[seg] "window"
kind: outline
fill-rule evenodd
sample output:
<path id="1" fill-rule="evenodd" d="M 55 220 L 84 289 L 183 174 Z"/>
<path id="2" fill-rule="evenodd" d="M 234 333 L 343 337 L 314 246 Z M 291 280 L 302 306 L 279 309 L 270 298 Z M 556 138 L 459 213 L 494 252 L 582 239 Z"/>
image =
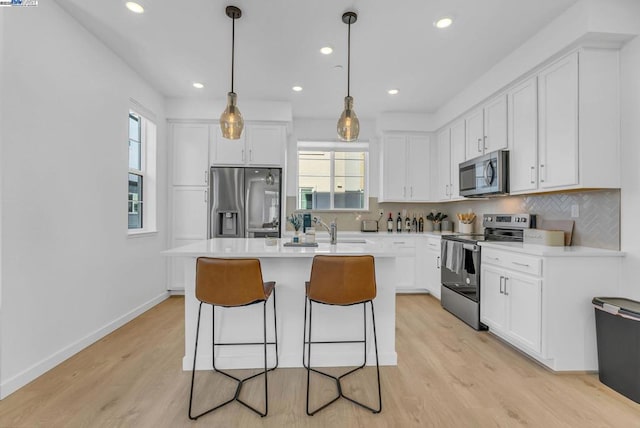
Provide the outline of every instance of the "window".
<path id="1" fill-rule="evenodd" d="M 128 229 L 130 234 L 145 232 L 155 232 L 155 194 L 156 128 L 153 122 L 135 111 L 129 111 L 128 137 Z"/>
<path id="2" fill-rule="evenodd" d="M 297 208 L 304 210 L 368 210 L 367 172 L 368 162 L 368 143 L 321 143 L 299 142 L 298 147 L 298 177 Z"/>

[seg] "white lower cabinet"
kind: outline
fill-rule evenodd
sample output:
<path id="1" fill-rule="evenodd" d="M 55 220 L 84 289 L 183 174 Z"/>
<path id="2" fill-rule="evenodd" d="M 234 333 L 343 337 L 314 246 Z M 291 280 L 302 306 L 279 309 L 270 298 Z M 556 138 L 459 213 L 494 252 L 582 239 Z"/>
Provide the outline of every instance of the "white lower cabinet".
<path id="1" fill-rule="evenodd" d="M 575 247 L 547 247 L 532 245 L 530 254 L 506 249 L 497 249 L 499 244 L 482 244 L 480 311 L 481 322 L 489 326 L 489 331 L 555 371 L 594 371 L 598 370 L 594 310 L 590 301 L 597 296 L 617 295 L 620 277 L 621 252 L 603 250 L 595 255 L 594 249 Z"/>
<path id="2" fill-rule="evenodd" d="M 493 266 L 483 266 L 481 276 L 482 280 L 481 289 L 481 321 L 489 327 L 491 331 L 535 352 L 541 352 L 541 310 L 542 280 L 535 277 L 528 277 L 511 270 L 503 269 Z"/>
<path id="3" fill-rule="evenodd" d="M 419 264 L 424 263 L 425 285 L 430 294 L 440 300 L 441 292 L 441 241 L 440 237 L 427 237 L 425 246 L 424 257 L 420 258 L 421 262 Z"/>

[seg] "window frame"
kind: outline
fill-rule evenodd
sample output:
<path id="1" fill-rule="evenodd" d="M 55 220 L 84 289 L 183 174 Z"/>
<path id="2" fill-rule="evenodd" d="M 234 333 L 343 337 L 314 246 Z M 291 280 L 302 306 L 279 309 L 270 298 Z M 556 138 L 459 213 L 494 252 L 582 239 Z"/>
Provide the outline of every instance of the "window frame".
<path id="1" fill-rule="evenodd" d="M 370 156 L 369 147 L 369 143 L 360 141 L 355 143 L 318 141 L 298 141 L 296 153 L 296 212 L 369 212 L 369 186 L 370 182 L 369 177 L 369 162 Z M 299 183 L 300 173 L 300 151 L 315 151 L 330 152 L 330 182 L 329 186 L 330 190 L 330 209 L 304 209 L 300 208 L 300 187 Z M 334 208 L 335 201 L 334 197 L 335 193 L 335 152 L 364 152 L 364 189 L 363 193 L 364 205 L 362 208 Z"/>
<path id="2" fill-rule="evenodd" d="M 145 192 L 145 178 L 146 146 L 145 142 L 146 138 L 146 134 L 142 116 L 133 110 L 130 110 L 129 115 L 129 119 L 134 118 L 138 121 L 138 139 L 137 141 L 140 145 L 139 157 L 140 169 L 131 168 L 131 159 L 129 153 L 128 166 L 128 175 L 135 175 L 140 177 L 140 200 L 135 202 L 131 199 L 132 193 L 128 192 L 128 214 L 135 214 L 136 208 L 140 216 L 141 227 L 137 228 L 127 228 L 131 231 L 140 231 L 145 229 L 146 224 L 144 216 L 145 212 L 144 204 Z M 128 140 L 128 142 L 132 141 L 130 134 Z"/>
<path id="3" fill-rule="evenodd" d="M 140 128 L 140 170 L 130 167 L 130 159 L 127 155 L 127 217 L 129 213 L 129 174 L 133 174 L 141 177 L 141 201 L 138 201 L 138 206 L 142 213 L 142 227 L 129 229 L 127 219 L 127 236 L 132 237 L 138 237 L 157 234 L 157 144 L 158 132 L 155 115 L 132 99 L 128 112 L 127 123 L 127 137 L 129 137 L 129 120 L 132 115 L 139 120 Z"/>

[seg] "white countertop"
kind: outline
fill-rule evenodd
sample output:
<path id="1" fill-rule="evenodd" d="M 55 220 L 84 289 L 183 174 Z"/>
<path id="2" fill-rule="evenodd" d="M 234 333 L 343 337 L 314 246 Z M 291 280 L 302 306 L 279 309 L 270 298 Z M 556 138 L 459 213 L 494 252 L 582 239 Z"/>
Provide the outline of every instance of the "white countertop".
<path id="1" fill-rule="evenodd" d="M 368 254 L 378 257 L 391 258 L 401 256 L 406 252 L 407 256 L 414 255 L 410 251 L 403 251 L 381 241 L 365 239 L 365 243 L 340 243 L 333 245 L 326 243 L 319 243 L 318 247 L 285 247 L 283 242 L 289 242 L 288 238 L 278 239 L 276 245 L 267 245 L 266 239 L 254 238 L 221 238 L 200 241 L 196 243 L 164 251 L 163 254 L 174 257 L 217 257 L 238 258 L 245 257 L 268 258 L 311 258 L 316 255 L 323 254 L 346 255 L 359 255 Z"/>
<path id="2" fill-rule="evenodd" d="M 487 248 L 493 248 L 501 250 L 506 250 L 535 256 L 554 257 L 624 257 L 625 253 L 620 251 L 587 247 L 577 246 L 549 246 L 508 242 L 483 241 L 485 242 L 478 242 L 480 246 Z"/>

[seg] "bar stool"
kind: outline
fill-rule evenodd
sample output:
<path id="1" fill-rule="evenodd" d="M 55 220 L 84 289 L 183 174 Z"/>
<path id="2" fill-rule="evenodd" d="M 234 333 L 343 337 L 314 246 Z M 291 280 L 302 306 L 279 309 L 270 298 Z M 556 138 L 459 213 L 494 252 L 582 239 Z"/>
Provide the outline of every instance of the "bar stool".
<path id="1" fill-rule="evenodd" d="M 342 397 L 376 414 L 381 412 L 382 407 L 380 378 L 374 309 L 372 300 L 376 297 L 376 289 L 374 259 L 371 255 L 357 256 L 319 256 L 314 257 L 312 265 L 310 281 L 306 283 L 303 344 L 303 365 L 307 370 L 307 385 L 306 412 L 310 417 Z M 363 340 L 321 341 L 312 341 L 312 303 L 341 306 L 363 305 Z M 376 360 L 378 395 L 378 405 L 377 409 L 372 408 L 345 395 L 340 381 L 347 376 L 365 367 L 367 350 L 366 307 L 367 302 L 371 304 L 371 312 Z M 363 364 L 337 377 L 311 367 L 311 344 L 335 344 L 337 343 L 363 343 L 364 353 Z M 310 378 L 311 371 L 335 380 L 338 394 L 336 397 L 311 412 L 309 408 Z M 307 303 L 309 308 L 308 334 L 307 330 Z"/>
<path id="2" fill-rule="evenodd" d="M 232 402 L 236 401 L 263 417 L 268 414 L 268 398 L 267 373 L 278 367 L 275 282 L 263 282 L 260 263 L 258 259 L 224 259 L 200 257 L 196 263 L 196 276 L 195 295 L 200 302 L 197 321 L 194 355 L 194 361 L 192 373 L 188 417 L 193 420 L 214 411 Z M 232 398 L 216 406 L 197 415 L 192 415 L 193 394 L 195 379 L 195 373 L 201 312 L 203 304 L 208 304 L 212 306 L 212 362 L 213 370 L 237 382 L 236 392 Z M 259 303 L 263 303 L 263 342 L 225 343 L 215 343 L 215 310 L 216 306 L 231 308 L 252 305 Z M 264 370 L 253 375 L 242 379 L 233 376 L 217 368 L 215 364 L 215 352 L 216 346 L 236 346 L 239 345 L 264 345 Z M 243 401 L 239 397 L 244 382 L 257 377 L 264 373 L 265 385 L 265 402 L 264 413 L 260 411 Z M 266 302 L 273 293 L 274 331 L 274 342 L 267 342 L 266 311 Z M 267 345 L 275 345 L 276 362 L 274 367 L 267 368 Z"/>

